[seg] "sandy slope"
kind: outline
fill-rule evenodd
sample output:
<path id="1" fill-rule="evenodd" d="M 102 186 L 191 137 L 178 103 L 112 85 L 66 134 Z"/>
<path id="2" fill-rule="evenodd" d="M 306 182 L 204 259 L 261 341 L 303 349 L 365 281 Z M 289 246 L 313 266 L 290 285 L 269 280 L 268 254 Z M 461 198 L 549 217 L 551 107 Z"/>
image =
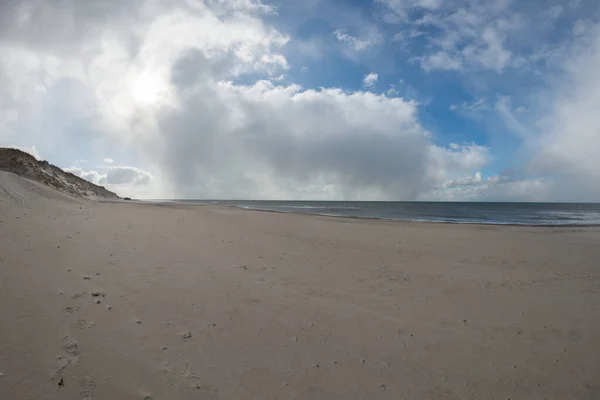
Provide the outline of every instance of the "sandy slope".
<path id="1" fill-rule="evenodd" d="M 0 173 L 0 399 L 426 399 L 600 399 L 600 233 L 598 229 L 549 229 L 393 223 L 275 214 L 220 208 L 118 203 L 100 203 L 77 200 L 66 201 L 50 189 Z"/>
<path id="2" fill-rule="evenodd" d="M 8 172 L 0 171 L 0 203 L 5 207 L 10 207 L 18 205 L 29 207 L 44 207 L 48 201 L 56 202 L 75 203 L 82 203 L 82 201 L 66 194 L 58 191 L 43 184 L 30 180 Z"/>
<path id="3" fill-rule="evenodd" d="M 52 188 L 73 197 L 80 198 L 98 200 L 105 199 L 116 200 L 120 197 L 103 187 L 94 184 L 71 173 L 65 171 L 45 161 L 38 160 L 32 155 L 17 149 L 0 147 L 0 172 L 9 172 Z"/>

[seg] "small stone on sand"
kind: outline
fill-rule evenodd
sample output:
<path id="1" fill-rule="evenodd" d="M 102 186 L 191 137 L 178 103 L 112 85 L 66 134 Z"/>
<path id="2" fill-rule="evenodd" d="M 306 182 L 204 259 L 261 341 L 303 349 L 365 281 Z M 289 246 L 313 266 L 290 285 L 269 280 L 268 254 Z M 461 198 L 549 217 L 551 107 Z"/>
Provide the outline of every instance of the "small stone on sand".
<path id="1" fill-rule="evenodd" d="M 191 338 L 192 336 L 191 332 L 186 332 L 188 333 L 184 333 L 182 336 L 182 338 L 187 339 Z"/>

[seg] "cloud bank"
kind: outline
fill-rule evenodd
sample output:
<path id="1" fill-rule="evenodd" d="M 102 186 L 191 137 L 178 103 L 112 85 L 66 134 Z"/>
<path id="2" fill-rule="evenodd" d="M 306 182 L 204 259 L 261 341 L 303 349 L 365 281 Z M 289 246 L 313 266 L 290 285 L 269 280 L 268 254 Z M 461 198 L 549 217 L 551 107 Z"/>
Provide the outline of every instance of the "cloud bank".
<path id="1" fill-rule="evenodd" d="M 71 168 L 72 172 L 101 184 L 124 185 L 154 197 L 392 200 L 485 198 L 548 199 L 557 191 L 550 186 L 563 179 L 572 183 L 573 198 L 600 196 L 597 189 L 582 190 L 581 182 L 600 179 L 594 151 L 599 149 L 598 118 L 592 104 L 598 105 L 599 33 L 581 24 L 577 34 L 591 46 L 561 72 L 573 80 L 571 88 L 553 87 L 551 98 L 559 100 L 543 106 L 554 111 L 539 118 L 543 122 L 524 133 L 524 149 L 533 161 L 524 167 L 534 176 L 502 179 L 479 173 L 493 160 L 491 147 L 474 143 L 445 143 L 424 127 L 420 117 L 420 103 L 399 96 L 396 90 L 383 93 L 327 87 L 312 89 L 293 83 L 285 47 L 294 39 L 268 22 L 277 12 L 276 7 L 255 0 L 191 2 L 187 1 L 134 1 L 27 0 L 0 4 L 0 54 L 0 142 L 33 144 L 45 154 L 71 153 L 74 161 L 82 143 L 100 143 L 109 155 L 116 149 L 126 149 L 137 168 L 114 166 L 104 159 L 107 170 Z M 524 21 L 508 12 L 508 2 L 493 9 L 478 6 L 446 12 L 440 1 L 418 0 L 408 2 L 378 0 L 388 11 L 387 24 L 406 24 L 411 9 L 427 10 L 428 19 L 410 24 L 416 39 L 420 24 L 429 24 L 448 34 L 445 40 L 434 43 L 433 52 L 414 58 L 426 71 L 483 68 L 499 74 L 521 61 L 505 44 L 522 29 Z M 333 37 L 356 54 L 384 40 L 379 33 L 362 38 L 337 29 Z M 454 106 L 454 110 L 490 112 L 484 100 Z M 364 76 L 364 89 L 373 88 L 380 76 L 374 73 Z M 548 18 L 561 18 L 561 9 L 548 10 Z M 510 102 L 496 103 L 508 111 Z"/>

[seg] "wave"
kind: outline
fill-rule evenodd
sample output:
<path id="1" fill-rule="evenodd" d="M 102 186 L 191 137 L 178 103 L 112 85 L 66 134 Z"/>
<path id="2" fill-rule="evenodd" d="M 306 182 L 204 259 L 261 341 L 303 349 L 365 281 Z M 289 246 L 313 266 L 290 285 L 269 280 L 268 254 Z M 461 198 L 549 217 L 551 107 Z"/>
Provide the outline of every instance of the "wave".
<path id="1" fill-rule="evenodd" d="M 388 203 L 382 207 L 377 204 L 366 204 L 361 207 L 355 205 L 331 204 L 262 204 L 258 202 L 254 203 L 228 204 L 227 205 L 247 210 L 254 210 L 268 212 L 309 214 L 330 217 L 336 217 L 360 219 L 370 219 L 398 221 L 464 224 L 509 225 L 520 226 L 571 227 L 600 226 L 600 214 L 595 210 L 542 210 L 519 210 L 508 204 L 499 208 L 495 205 L 483 213 L 480 205 L 474 210 L 465 205 L 464 210 L 457 212 L 455 205 L 441 203 L 432 209 L 430 204 L 424 207 L 412 204 L 408 207 L 402 204 L 392 207 Z"/>
<path id="2" fill-rule="evenodd" d="M 322 206 L 300 205 L 265 205 L 267 206 L 259 205 L 238 205 L 237 207 L 248 209 L 250 208 L 255 209 L 265 209 L 263 210 L 279 209 L 283 210 L 288 209 L 294 210 L 298 209 L 303 210 L 303 209 L 310 210 L 363 210 L 359 207 L 343 206 Z"/>

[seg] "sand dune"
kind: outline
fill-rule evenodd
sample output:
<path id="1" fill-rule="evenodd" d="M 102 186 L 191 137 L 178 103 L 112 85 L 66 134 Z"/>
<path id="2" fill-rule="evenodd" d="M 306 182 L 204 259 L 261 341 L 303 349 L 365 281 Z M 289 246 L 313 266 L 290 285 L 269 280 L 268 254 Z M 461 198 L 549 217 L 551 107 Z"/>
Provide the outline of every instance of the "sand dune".
<path id="1" fill-rule="evenodd" d="M 600 399 L 600 245 L 598 228 L 556 229 L 392 223 L 266 213 L 215 207 L 83 201 L 8 173 L 0 173 L 0 399 L 12 399 L 577 399 Z"/>
<path id="2" fill-rule="evenodd" d="M 106 199 L 119 199 L 119 196 L 103 187 L 94 184 L 71 173 L 65 171 L 45 161 L 39 161 L 33 156 L 20 150 L 11 148 L 0 148 L 0 171 L 8 172 L 41 184 L 45 187 L 49 187 L 57 191 L 67 194 L 72 197 L 97 200 Z M 13 184 L 12 188 L 17 188 Z"/>
<path id="3" fill-rule="evenodd" d="M 0 171 L 0 203 L 7 207 L 12 206 L 23 205 L 33 207 L 43 207 L 47 201 L 55 201 L 71 203 L 77 203 L 82 201 L 46 185 L 30 180 L 9 172 Z"/>

